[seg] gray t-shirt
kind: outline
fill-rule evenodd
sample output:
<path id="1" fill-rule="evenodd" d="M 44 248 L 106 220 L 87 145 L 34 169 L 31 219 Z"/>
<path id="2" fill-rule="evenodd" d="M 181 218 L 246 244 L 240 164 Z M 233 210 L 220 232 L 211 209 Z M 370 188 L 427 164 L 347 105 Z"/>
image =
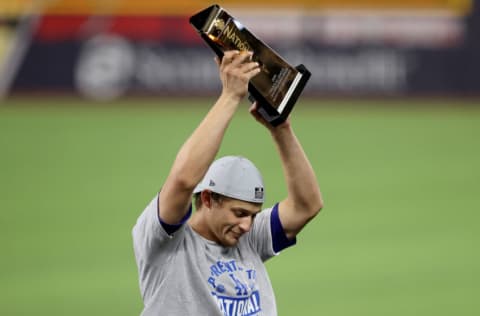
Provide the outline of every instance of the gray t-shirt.
<path id="1" fill-rule="evenodd" d="M 272 208 L 266 209 L 258 214 L 250 231 L 241 237 L 237 245 L 229 248 L 221 246 L 200 236 L 187 224 L 182 225 L 175 233 L 169 235 L 161 224 L 158 217 L 156 196 L 139 217 L 133 230 L 134 248 L 139 274 L 139 282 L 144 304 L 143 316 L 163 315 L 168 316 L 206 315 L 210 316 L 221 315 L 239 315 L 272 316 L 277 315 L 276 305 L 273 290 L 263 262 L 275 255 L 272 244 L 272 234 L 270 222 Z"/>

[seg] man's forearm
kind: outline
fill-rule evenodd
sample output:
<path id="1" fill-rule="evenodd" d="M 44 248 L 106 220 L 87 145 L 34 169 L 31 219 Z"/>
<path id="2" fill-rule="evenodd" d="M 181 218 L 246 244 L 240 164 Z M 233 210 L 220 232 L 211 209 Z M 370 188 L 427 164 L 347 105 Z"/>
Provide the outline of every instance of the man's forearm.
<path id="1" fill-rule="evenodd" d="M 212 162 L 217 154 L 227 128 L 236 110 L 240 100 L 223 94 L 217 101 L 203 120 L 182 147 L 177 155 L 172 171 L 185 185 L 193 190 L 194 186 L 201 180 L 208 167 Z"/>
<path id="2" fill-rule="evenodd" d="M 290 207 L 294 208 L 294 211 L 315 214 L 323 207 L 323 203 L 320 191 L 314 170 L 303 149 L 299 141 L 295 135 L 290 124 L 285 124 L 271 130 L 272 136 L 276 144 L 281 159 L 286 181 L 288 195 L 287 199 Z"/>

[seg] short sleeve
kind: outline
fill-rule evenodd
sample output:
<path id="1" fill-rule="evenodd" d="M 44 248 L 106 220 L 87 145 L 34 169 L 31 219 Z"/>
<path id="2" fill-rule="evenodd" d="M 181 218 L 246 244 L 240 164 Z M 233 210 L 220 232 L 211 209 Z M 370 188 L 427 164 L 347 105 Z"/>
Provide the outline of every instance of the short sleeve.
<path id="1" fill-rule="evenodd" d="M 172 235 L 173 234 L 181 227 L 187 222 L 190 217 L 192 213 L 192 207 L 191 204 L 188 211 L 178 224 L 168 224 L 163 221 L 159 215 L 158 219 L 159 219 L 161 225 L 168 235 Z M 161 212 L 157 212 L 158 215 Z"/>
<path id="2" fill-rule="evenodd" d="M 171 246 L 166 248 L 173 247 L 176 241 L 180 239 L 183 232 L 183 225 L 186 220 L 177 225 L 162 224 L 158 214 L 158 194 L 147 206 L 139 217 L 132 231 L 134 245 L 134 249 L 137 260 L 148 257 L 154 252 L 157 253 L 168 244 Z M 191 207 L 189 213 L 188 211 L 186 218 L 191 214 Z"/>
<path id="3" fill-rule="evenodd" d="M 161 224 L 158 214 L 158 194 L 147 206 L 139 217 L 132 231 L 134 251 L 139 274 L 141 292 L 144 298 L 152 295 L 151 289 L 155 289 L 164 277 L 165 270 L 161 268 L 168 264 L 173 257 L 174 253 L 185 237 L 185 225 L 180 225 L 173 234 L 169 234 Z"/>
<path id="4" fill-rule="evenodd" d="M 160 242 L 165 239 L 170 238 L 168 234 L 162 227 L 158 218 L 158 213 L 157 209 L 158 201 L 158 194 L 147 206 L 137 220 L 132 232 L 134 240 L 134 242 L 142 240 L 147 241 L 147 244 L 151 244 L 153 242 Z"/>
<path id="5" fill-rule="evenodd" d="M 248 235 L 248 240 L 253 249 L 259 254 L 263 261 L 265 261 L 274 256 L 282 250 L 296 243 L 296 239 L 290 240 L 285 235 L 282 224 L 281 224 L 278 213 L 278 204 L 276 204 L 271 208 L 265 209 L 257 215 L 251 230 Z"/>
<path id="6" fill-rule="evenodd" d="M 277 253 L 284 249 L 285 249 L 296 244 L 296 238 L 288 239 L 286 235 L 279 217 L 278 208 L 278 203 L 273 207 L 270 218 L 270 222 L 272 238 L 272 243 L 274 252 Z"/>

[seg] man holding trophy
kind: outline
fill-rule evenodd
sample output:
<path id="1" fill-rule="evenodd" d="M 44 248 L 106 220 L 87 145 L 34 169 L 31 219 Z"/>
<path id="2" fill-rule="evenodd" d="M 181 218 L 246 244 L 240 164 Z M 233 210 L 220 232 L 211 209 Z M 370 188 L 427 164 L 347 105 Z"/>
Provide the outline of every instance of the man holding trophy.
<path id="1" fill-rule="evenodd" d="M 134 247 L 144 305 L 142 316 L 159 315 L 277 315 L 274 293 L 264 263 L 284 249 L 296 243 L 296 236 L 301 230 L 324 206 L 314 171 L 297 138 L 288 119 L 274 125 L 259 113 L 260 103 L 254 102 L 250 108 L 251 115 L 269 131 L 276 146 L 281 160 L 288 195 L 276 205 L 263 208 L 265 190 L 262 177 L 257 168 L 248 159 L 238 156 L 226 156 L 214 161 L 230 122 L 242 101 L 249 91 L 249 83 L 262 72 L 260 63 L 251 51 L 225 50 L 217 59 L 222 87 L 221 95 L 201 122 L 180 149 L 159 194 L 150 202 L 138 219 L 133 231 Z M 195 208 L 192 212 L 192 196 Z"/>

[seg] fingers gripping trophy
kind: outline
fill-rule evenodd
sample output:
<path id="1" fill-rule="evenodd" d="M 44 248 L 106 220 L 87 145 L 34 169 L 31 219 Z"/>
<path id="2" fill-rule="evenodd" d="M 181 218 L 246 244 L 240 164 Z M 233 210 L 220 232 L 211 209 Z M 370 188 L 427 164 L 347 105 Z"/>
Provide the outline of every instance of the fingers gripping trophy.
<path id="1" fill-rule="evenodd" d="M 258 102 L 259 112 L 266 121 L 275 126 L 286 120 L 311 75 L 307 68 L 303 65 L 293 67 L 289 64 L 271 48 L 260 40 L 237 20 L 218 5 L 213 5 L 190 17 L 190 22 L 204 40 L 221 59 L 225 51 L 236 50 L 253 52 L 253 61 L 258 62 L 262 71 L 250 80 L 248 90 L 250 94 L 250 100 Z"/>

